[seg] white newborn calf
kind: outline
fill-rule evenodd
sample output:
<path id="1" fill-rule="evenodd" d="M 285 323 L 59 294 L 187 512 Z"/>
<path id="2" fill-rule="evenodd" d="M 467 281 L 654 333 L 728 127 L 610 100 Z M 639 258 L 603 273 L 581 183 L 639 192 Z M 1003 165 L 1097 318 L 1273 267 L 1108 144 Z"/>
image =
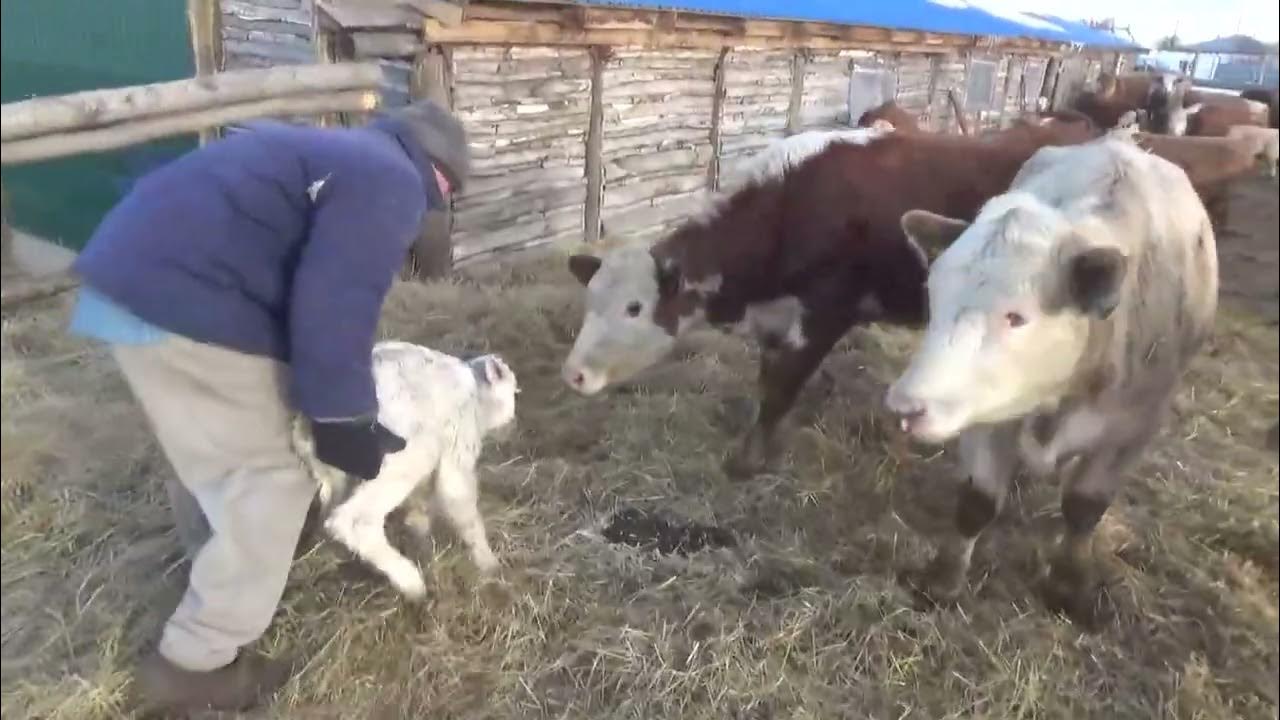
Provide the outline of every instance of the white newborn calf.
<path id="1" fill-rule="evenodd" d="M 324 525 L 330 535 L 384 574 L 405 595 L 414 599 L 425 594 L 425 583 L 418 566 L 390 545 L 384 529 L 385 517 L 402 504 L 418 486 L 435 475 L 434 495 L 444 515 L 449 519 L 481 574 L 492 574 L 499 564 L 489 545 L 477 505 L 475 466 L 485 435 L 510 423 L 515 418 L 515 397 L 518 391 L 515 375 L 499 357 L 490 354 L 467 361 L 414 344 L 390 341 L 378 343 L 373 350 L 373 372 L 379 404 L 379 422 L 407 441 L 404 451 L 387 455 L 377 478 L 359 483 L 346 497 L 348 478 L 343 472 L 316 460 L 307 422 L 294 423 L 294 447 L 320 485 L 319 500 L 328 514 Z M 409 517 L 407 525 L 419 535 L 429 534 L 430 520 L 424 512 Z"/>

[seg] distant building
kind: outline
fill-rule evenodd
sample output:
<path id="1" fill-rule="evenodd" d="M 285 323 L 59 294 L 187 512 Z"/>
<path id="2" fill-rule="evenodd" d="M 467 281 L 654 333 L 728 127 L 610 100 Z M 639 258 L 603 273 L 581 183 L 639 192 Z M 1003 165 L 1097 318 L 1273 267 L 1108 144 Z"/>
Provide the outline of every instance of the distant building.
<path id="1" fill-rule="evenodd" d="M 1268 45 L 1245 35 L 1232 35 L 1178 48 L 1183 54 L 1190 53 L 1192 58 L 1192 75 L 1197 81 L 1207 85 L 1233 89 L 1242 89 L 1255 86 L 1274 87 L 1280 84 L 1280 63 L 1276 45 Z"/>

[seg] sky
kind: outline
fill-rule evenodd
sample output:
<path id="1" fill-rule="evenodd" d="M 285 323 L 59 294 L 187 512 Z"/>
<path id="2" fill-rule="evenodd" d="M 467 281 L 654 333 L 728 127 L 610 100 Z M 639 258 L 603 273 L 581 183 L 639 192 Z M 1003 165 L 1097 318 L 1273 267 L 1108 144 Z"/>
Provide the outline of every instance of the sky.
<path id="1" fill-rule="evenodd" d="M 981 0 L 971 4 L 1001 10 L 1045 13 L 1076 20 L 1115 18 L 1117 27 L 1130 26 L 1135 39 L 1149 48 L 1160 38 L 1176 32 L 1183 42 L 1192 43 L 1238 33 L 1250 35 L 1264 42 L 1275 42 L 1280 34 L 1280 4 L 1275 0 L 1096 0 Z"/>

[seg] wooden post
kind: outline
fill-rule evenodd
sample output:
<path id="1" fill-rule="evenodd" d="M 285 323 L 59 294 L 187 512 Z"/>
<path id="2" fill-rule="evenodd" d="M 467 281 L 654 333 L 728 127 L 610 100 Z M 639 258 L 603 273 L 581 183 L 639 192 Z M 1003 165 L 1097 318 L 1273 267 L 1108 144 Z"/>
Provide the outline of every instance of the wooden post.
<path id="1" fill-rule="evenodd" d="M 600 240 L 602 232 L 601 212 L 604 192 L 603 135 L 603 70 L 610 54 L 609 48 L 605 46 L 594 46 L 590 49 L 591 65 L 591 95 L 589 121 L 586 139 L 585 158 L 585 171 L 587 188 L 584 210 L 584 242 L 595 243 Z"/>
<path id="2" fill-rule="evenodd" d="M 926 117 L 921 119 L 926 120 L 928 129 L 937 132 L 946 130 L 938 126 L 934 111 L 934 105 L 941 68 L 942 56 L 935 54 L 930 56 L 930 65 L 926 104 Z"/>
<path id="3" fill-rule="evenodd" d="M 1046 67 L 1044 78 L 1042 80 L 1040 96 L 1048 99 L 1048 105 L 1047 110 L 1052 111 L 1057 109 L 1056 99 L 1058 82 L 1062 71 L 1062 59 L 1058 57 L 1052 57 L 1049 61 Z"/>
<path id="4" fill-rule="evenodd" d="M 453 224 L 452 207 L 454 199 L 451 194 L 446 207 L 429 211 L 424 217 L 421 232 L 412 249 L 409 266 L 411 276 L 416 279 L 423 280 L 447 277 L 451 273 L 453 265 L 453 246 L 451 234 Z M 424 49 L 415 60 L 411 74 L 409 91 L 412 99 L 428 99 L 452 111 L 452 89 L 450 59 L 443 48 L 436 46 Z"/>
<path id="5" fill-rule="evenodd" d="M 713 100 L 710 133 L 710 146 L 712 155 L 707 170 L 707 190 L 715 193 L 719 188 L 722 124 L 724 102 L 726 94 L 725 81 L 727 58 L 730 48 L 722 47 L 713 74 Z"/>
<path id="6" fill-rule="evenodd" d="M 224 60 L 222 41 L 221 9 L 219 0 L 187 0 L 187 16 L 192 46 L 195 72 L 197 77 L 214 74 L 222 70 Z M 218 139 L 222 129 L 216 127 L 199 132 L 199 140 L 202 145 Z"/>
<path id="7" fill-rule="evenodd" d="M 1013 69 L 1019 58 L 1014 55 L 1006 55 L 1004 62 L 1005 64 L 1005 81 L 1002 89 L 999 95 L 998 103 L 995 108 L 998 118 L 997 126 L 1002 129 L 1006 127 L 1006 114 L 1008 102 L 1008 94 L 1011 89 Z"/>
<path id="8" fill-rule="evenodd" d="M 323 14 L 319 9 L 312 7 L 312 34 L 317 63 L 323 64 L 333 64 L 338 62 L 339 52 L 338 32 L 330 23 L 325 21 Z M 335 112 L 318 116 L 315 121 L 318 127 L 339 127 L 343 125 L 343 115 Z"/>
<path id="9" fill-rule="evenodd" d="M 787 115 L 786 130 L 787 135 L 796 134 L 800 130 L 802 123 L 802 107 L 804 91 L 804 79 L 807 62 L 806 50 L 800 49 L 793 54 L 791 70 L 791 82 L 789 103 Z"/>

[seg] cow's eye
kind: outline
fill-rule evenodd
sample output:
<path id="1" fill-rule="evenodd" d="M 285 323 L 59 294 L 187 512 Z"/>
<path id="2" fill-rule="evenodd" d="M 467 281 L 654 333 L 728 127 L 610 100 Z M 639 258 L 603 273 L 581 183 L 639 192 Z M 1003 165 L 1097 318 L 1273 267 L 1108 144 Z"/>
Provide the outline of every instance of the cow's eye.
<path id="1" fill-rule="evenodd" d="M 631 317 L 638 317 L 642 309 L 641 303 L 637 301 L 633 301 L 627 305 L 626 310 L 627 314 Z"/>
<path id="2" fill-rule="evenodd" d="M 1027 323 L 1026 317 L 1017 312 L 1007 312 L 1005 318 L 1010 328 L 1014 328 L 1021 327 Z"/>

